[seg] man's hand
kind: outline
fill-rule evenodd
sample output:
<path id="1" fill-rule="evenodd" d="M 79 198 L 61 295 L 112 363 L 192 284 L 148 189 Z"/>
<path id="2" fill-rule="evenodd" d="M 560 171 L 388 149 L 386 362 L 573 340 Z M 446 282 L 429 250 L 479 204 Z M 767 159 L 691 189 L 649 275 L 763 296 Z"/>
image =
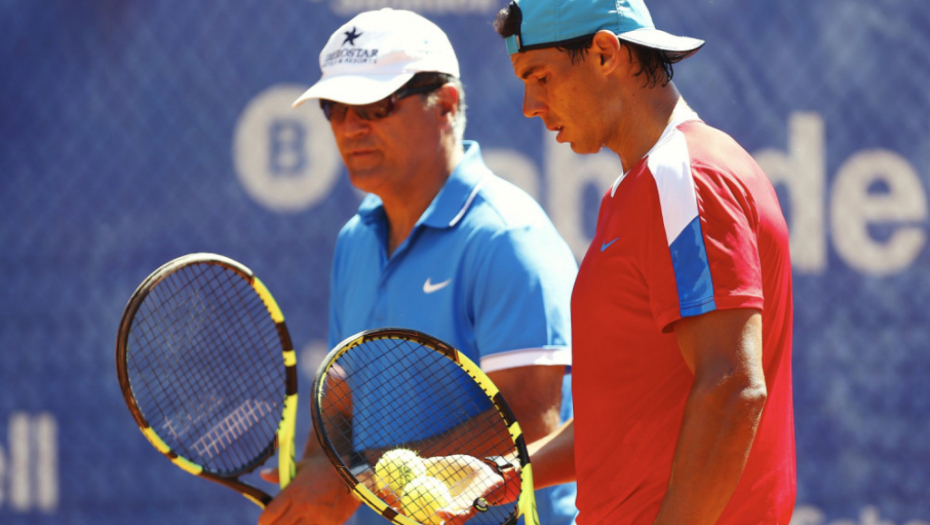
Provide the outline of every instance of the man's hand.
<path id="1" fill-rule="evenodd" d="M 297 462 L 297 474 L 285 490 L 275 497 L 260 516 L 258 521 L 259 525 L 342 525 L 358 508 L 360 502 L 347 487 L 325 456 L 321 454 L 307 457 Z M 261 472 L 262 478 L 267 482 L 278 483 L 277 469 Z"/>
<path id="2" fill-rule="evenodd" d="M 485 499 L 489 505 L 499 505 L 515 501 L 520 493 L 521 481 L 517 468 L 509 468 L 499 474 L 481 459 L 465 455 L 442 456 L 424 459 L 430 474 L 449 483 L 453 500 L 445 509 L 441 509 L 436 513 L 444 519 L 444 525 L 461 525 L 478 512 L 473 505 L 476 499 L 480 497 Z"/>

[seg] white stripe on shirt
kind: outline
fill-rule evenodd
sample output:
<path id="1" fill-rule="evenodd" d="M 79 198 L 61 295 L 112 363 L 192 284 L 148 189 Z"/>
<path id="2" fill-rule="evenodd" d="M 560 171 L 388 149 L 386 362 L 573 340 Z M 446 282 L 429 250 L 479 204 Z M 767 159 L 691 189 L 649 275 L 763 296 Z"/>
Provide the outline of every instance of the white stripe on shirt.
<path id="1" fill-rule="evenodd" d="M 498 353 L 483 357 L 480 362 L 480 367 L 485 373 L 512 368 L 535 365 L 540 366 L 570 366 L 572 362 L 571 347 L 549 347 L 547 348 L 534 348 L 515 350 Z"/>

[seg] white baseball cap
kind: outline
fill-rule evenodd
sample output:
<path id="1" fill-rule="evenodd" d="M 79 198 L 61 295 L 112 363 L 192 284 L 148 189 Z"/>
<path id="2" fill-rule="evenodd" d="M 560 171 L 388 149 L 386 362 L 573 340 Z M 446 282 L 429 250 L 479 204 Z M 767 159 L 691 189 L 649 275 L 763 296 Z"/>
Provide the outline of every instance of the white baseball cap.
<path id="1" fill-rule="evenodd" d="M 294 108 L 309 99 L 327 99 L 346 104 L 359 105 L 375 102 L 392 94 L 419 72 L 437 72 L 459 77 L 459 64 L 448 37 L 438 26 L 412 11 L 385 8 L 380 10 L 361 13 L 338 29 L 330 38 L 320 55 L 321 79 L 292 103 Z"/>

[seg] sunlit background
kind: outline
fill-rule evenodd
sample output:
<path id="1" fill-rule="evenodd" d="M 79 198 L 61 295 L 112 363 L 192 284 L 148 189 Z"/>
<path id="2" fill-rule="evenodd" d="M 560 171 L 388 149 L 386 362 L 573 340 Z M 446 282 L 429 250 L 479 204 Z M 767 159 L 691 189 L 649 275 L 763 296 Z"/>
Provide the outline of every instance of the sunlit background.
<path id="1" fill-rule="evenodd" d="M 361 10 L 389 6 L 415 9 L 443 27 L 459 53 L 469 106 L 467 137 L 480 141 L 489 165 L 536 196 L 580 258 L 592 234 L 600 196 L 621 171 L 610 152 L 584 158 L 557 144 L 540 123 L 521 116 L 522 84 L 513 76 L 503 43 L 489 25 L 502 0 L 0 0 L 0 369 L 0 524 L 254 524 L 259 508 L 225 488 L 196 479 L 170 464 L 146 442 L 128 413 L 115 380 L 114 345 L 119 314 L 136 285 L 161 263 L 188 252 L 211 251 L 237 259 L 253 269 L 276 295 L 291 328 L 301 368 L 301 441 L 307 434 L 307 394 L 318 361 L 325 353 L 328 275 L 334 240 L 362 197 L 349 185 L 325 121 L 312 103 L 293 111 L 289 104 L 319 76 L 318 55 L 332 31 Z M 795 292 L 794 374 L 799 483 L 794 525 L 927 525 L 930 521 L 930 255 L 927 243 L 930 166 L 930 4 L 926 0 L 654 0 L 649 6 L 660 28 L 708 40 L 704 49 L 675 69 L 675 83 L 705 121 L 730 133 L 754 155 L 775 183 L 791 229 Z"/>

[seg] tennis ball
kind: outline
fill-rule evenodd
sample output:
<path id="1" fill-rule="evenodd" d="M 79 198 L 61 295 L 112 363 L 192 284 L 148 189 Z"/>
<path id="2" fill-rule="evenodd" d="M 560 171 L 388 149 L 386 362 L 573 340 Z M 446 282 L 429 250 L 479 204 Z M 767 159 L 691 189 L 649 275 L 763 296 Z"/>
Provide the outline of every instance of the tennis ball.
<path id="1" fill-rule="evenodd" d="M 428 476 L 422 476 L 414 479 L 405 486 L 401 498 L 401 505 L 405 515 L 420 523 L 427 525 L 439 525 L 444 521 L 435 513 L 438 509 L 447 507 L 452 498 L 446 485 L 438 479 Z"/>
<path id="2" fill-rule="evenodd" d="M 385 452 L 375 466 L 375 473 L 379 481 L 379 487 L 388 489 L 399 496 L 406 485 L 414 479 L 426 475 L 426 468 L 420 456 L 414 451 L 402 448 L 398 448 Z"/>

